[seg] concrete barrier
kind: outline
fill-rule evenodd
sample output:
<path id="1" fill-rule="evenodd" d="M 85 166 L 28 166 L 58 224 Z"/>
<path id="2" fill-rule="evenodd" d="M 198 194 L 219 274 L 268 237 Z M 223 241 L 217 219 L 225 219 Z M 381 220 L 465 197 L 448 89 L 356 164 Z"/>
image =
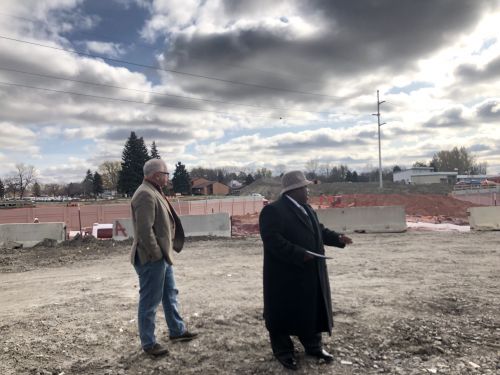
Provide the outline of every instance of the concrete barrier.
<path id="1" fill-rule="evenodd" d="M 21 223 L 16 224 L 0 224 L 0 244 L 6 243 L 10 241 L 21 243 L 25 247 L 31 247 L 44 240 L 45 239 L 51 239 L 60 242 L 66 239 L 66 227 L 64 223 L 37 223 L 33 224 Z"/>
<path id="2" fill-rule="evenodd" d="M 491 207 L 472 207 L 468 209 L 470 229 L 474 230 L 482 231 L 495 230 L 500 230 L 500 206 L 493 206 Z"/>
<path id="3" fill-rule="evenodd" d="M 188 237 L 210 236 L 223 237 L 231 237 L 231 226 L 230 215 L 227 213 L 215 213 L 217 214 L 201 215 L 195 215 L 179 216 L 186 235 Z"/>
<path id="4" fill-rule="evenodd" d="M 316 211 L 320 222 L 328 228 L 340 232 L 365 232 L 369 233 L 380 232 L 403 232 L 407 230 L 405 211 L 403 206 L 374 206 L 370 207 L 360 207 L 338 208 L 320 209 Z"/>
<path id="5" fill-rule="evenodd" d="M 215 213 L 217 214 L 201 215 L 190 215 L 180 216 L 186 237 L 212 236 L 221 237 L 231 237 L 231 228 L 230 215 L 227 213 Z M 113 224 L 113 240 L 124 240 L 128 238 L 133 238 L 133 228 L 131 219 L 116 219 Z"/>

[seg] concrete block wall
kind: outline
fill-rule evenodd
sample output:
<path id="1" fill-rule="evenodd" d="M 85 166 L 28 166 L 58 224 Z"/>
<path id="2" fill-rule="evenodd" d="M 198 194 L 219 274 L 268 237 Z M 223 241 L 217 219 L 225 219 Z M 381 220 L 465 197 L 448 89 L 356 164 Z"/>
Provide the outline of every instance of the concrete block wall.
<path id="1" fill-rule="evenodd" d="M 192 215 L 180 216 L 180 218 L 186 237 L 213 236 L 220 237 L 231 237 L 231 226 L 230 215 L 227 213 L 215 213 L 217 214 L 201 215 Z M 113 240 L 123 240 L 129 238 L 133 238 L 133 228 L 131 219 L 116 219 L 113 224 Z"/>
<path id="2" fill-rule="evenodd" d="M 31 247 L 44 240 L 45 239 L 51 239 L 60 242 L 66 239 L 66 228 L 65 223 L 58 222 L 58 223 L 36 223 L 29 224 L 25 223 L 7 224 L 0 224 L 0 244 L 6 243 L 10 241 L 22 243 L 24 247 Z"/>
<path id="3" fill-rule="evenodd" d="M 332 229 L 338 232 L 353 232 L 357 231 L 370 233 L 379 232 L 403 232 L 407 230 L 405 210 L 403 206 L 374 206 L 370 207 L 358 207 L 338 208 L 320 209 L 316 210 L 320 222 L 324 224 L 327 228 Z"/>
<path id="4" fill-rule="evenodd" d="M 494 230 L 500 230 L 500 206 L 493 206 L 489 207 L 472 207 L 468 209 L 469 218 L 469 222 L 471 230 L 485 231 Z"/>

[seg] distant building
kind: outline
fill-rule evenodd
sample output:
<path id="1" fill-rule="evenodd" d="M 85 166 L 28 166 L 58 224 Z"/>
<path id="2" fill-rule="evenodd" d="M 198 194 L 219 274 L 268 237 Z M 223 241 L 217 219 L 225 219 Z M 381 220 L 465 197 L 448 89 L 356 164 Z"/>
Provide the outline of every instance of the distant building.
<path id="1" fill-rule="evenodd" d="M 458 172 L 434 172 L 432 167 L 412 167 L 414 168 L 407 169 L 397 172 L 393 172 L 393 181 L 408 184 L 430 184 L 435 183 L 452 184 L 456 184 Z"/>
<path id="2" fill-rule="evenodd" d="M 412 181 L 412 176 L 418 175 L 421 174 L 427 174 L 433 171 L 433 167 L 414 167 L 412 168 L 403 170 L 396 172 L 393 173 L 393 182 L 401 182 L 406 184 L 410 184 Z"/>
<path id="3" fill-rule="evenodd" d="M 243 185 L 242 183 L 236 180 L 231 180 L 229 183 L 229 187 L 232 189 L 238 189 L 242 187 Z"/>
<path id="4" fill-rule="evenodd" d="M 210 181 L 206 179 L 202 178 L 195 178 L 191 180 L 192 185 L 191 189 L 193 194 L 198 195 L 228 195 L 230 191 L 229 186 L 216 181 Z"/>

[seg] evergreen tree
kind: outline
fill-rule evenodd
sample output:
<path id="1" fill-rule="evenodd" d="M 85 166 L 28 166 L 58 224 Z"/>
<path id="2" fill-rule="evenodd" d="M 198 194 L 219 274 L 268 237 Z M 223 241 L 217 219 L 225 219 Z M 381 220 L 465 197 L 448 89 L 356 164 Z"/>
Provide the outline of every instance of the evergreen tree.
<path id="1" fill-rule="evenodd" d="M 96 171 L 93 176 L 93 193 L 95 198 L 97 199 L 98 196 L 104 192 L 103 184 L 103 180 L 101 175 Z"/>
<path id="2" fill-rule="evenodd" d="M 155 141 L 153 141 L 151 147 L 151 159 L 155 158 L 157 159 L 161 159 L 161 158 L 157 149 L 157 147 L 155 143 Z"/>
<path id="3" fill-rule="evenodd" d="M 122 160 L 118 183 L 118 191 L 131 196 L 139 186 L 141 184 L 144 177 L 143 172 L 143 167 L 145 162 L 150 159 L 146 146 L 145 146 L 143 138 L 138 138 L 133 130 L 125 144 L 122 154 Z"/>
<path id="4" fill-rule="evenodd" d="M 356 171 L 355 170 L 352 174 L 352 182 L 358 182 L 358 175 Z"/>
<path id="5" fill-rule="evenodd" d="M 40 197 L 41 195 L 41 188 L 39 183 L 37 182 L 35 182 L 32 189 L 32 192 L 35 197 Z"/>
<path id="6" fill-rule="evenodd" d="M 347 170 L 345 178 L 345 181 L 350 182 L 352 182 L 352 172 L 349 170 Z"/>
<path id="7" fill-rule="evenodd" d="M 87 170 L 86 175 L 83 181 L 82 180 L 83 194 L 86 197 L 92 196 L 91 195 L 93 192 L 93 176 L 90 170 L 91 169 Z"/>
<path id="8" fill-rule="evenodd" d="M 222 170 L 220 168 L 217 172 L 217 182 L 223 183 L 224 181 L 224 174 Z"/>
<path id="9" fill-rule="evenodd" d="M 187 194 L 191 194 L 191 181 L 190 176 L 186 169 L 184 165 L 179 161 L 176 165 L 173 178 L 172 179 L 173 189 L 175 193 Z"/>
<path id="10" fill-rule="evenodd" d="M 247 178 L 247 176 L 245 172 L 241 171 L 240 171 L 236 179 L 241 183 L 245 183 L 245 182 Z"/>
<path id="11" fill-rule="evenodd" d="M 245 184 L 248 185 L 254 182 L 255 180 L 251 173 L 250 173 L 246 176 L 245 180 Z"/>
<path id="12" fill-rule="evenodd" d="M 5 195 L 5 188 L 3 183 L 1 179 L 0 182 L 0 199 L 3 199 Z"/>

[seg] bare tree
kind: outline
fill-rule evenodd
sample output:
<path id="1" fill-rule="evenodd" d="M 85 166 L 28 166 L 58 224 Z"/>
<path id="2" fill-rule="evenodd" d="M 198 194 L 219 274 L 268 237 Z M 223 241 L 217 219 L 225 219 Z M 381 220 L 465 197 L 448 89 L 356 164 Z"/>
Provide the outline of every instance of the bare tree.
<path id="1" fill-rule="evenodd" d="M 17 170 L 15 177 L 17 181 L 19 192 L 20 199 L 22 199 L 26 190 L 35 182 L 36 178 L 36 172 L 35 167 L 31 165 L 27 165 L 20 163 L 15 166 Z"/>
<path id="2" fill-rule="evenodd" d="M 255 179 L 266 178 L 271 178 L 272 176 L 272 171 L 264 167 L 263 168 L 257 169 L 257 171 L 255 173 Z"/>
<path id="3" fill-rule="evenodd" d="M 121 170 L 121 161 L 105 161 L 99 166 L 98 171 L 102 178 L 103 182 L 103 187 L 108 190 L 116 191 L 117 189 L 119 174 Z"/>
<path id="4" fill-rule="evenodd" d="M 318 174 L 324 178 L 327 181 L 330 175 L 331 171 L 331 166 L 329 162 L 322 164 L 319 167 Z"/>
<path id="5" fill-rule="evenodd" d="M 458 174 L 475 174 L 477 173 L 486 174 L 487 167 L 486 163 L 476 163 L 476 157 L 472 154 L 464 147 L 459 148 L 455 147 L 451 150 L 444 150 L 440 151 L 434 155 L 431 164 L 435 167 L 437 171 L 449 171 L 458 170 Z"/>
<path id="6" fill-rule="evenodd" d="M 285 164 L 277 164 L 274 168 L 275 173 L 277 176 L 281 176 L 286 172 L 287 168 Z"/>
<path id="7" fill-rule="evenodd" d="M 15 176 L 11 176 L 6 178 L 5 178 L 4 182 L 5 188 L 6 193 L 12 195 L 13 199 L 16 199 L 16 195 L 19 190 L 19 187 L 18 182 Z"/>
<path id="8" fill-rule="evenodd" d="M 56 183 L 52 183 L 50 184 L 46 184 L 43 189 L 46 195 L 49 196 L 54 197 L 58 195 L 60 195 L 61 189 L 61 185 L 60 185 Z"/>
<path id="9" fill-rule="evenodd" d="M 317 172 L 319 167 L 319 163 L 318 159 L 312 159 L 308 161 L 307 161 L 305 165 L 306 173 L 306 177 L 310 179 L 315 179 L 317 176 Z"/>

